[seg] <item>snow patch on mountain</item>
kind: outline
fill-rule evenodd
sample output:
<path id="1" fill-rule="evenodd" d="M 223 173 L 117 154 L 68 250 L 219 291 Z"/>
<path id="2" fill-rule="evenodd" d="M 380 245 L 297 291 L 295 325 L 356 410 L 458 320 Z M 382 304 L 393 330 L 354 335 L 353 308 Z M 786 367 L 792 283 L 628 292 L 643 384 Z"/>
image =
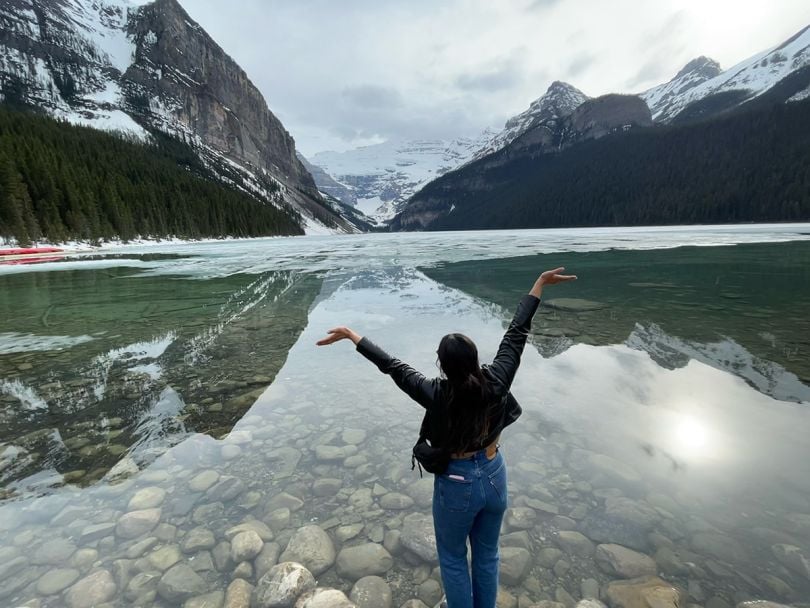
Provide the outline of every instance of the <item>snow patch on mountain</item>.
<path id="1" fill-rule="evenodd" d="M 756 97 L 766 92 L 791 73 L 810 64 L 810 25 L 781 44 L 751 57 L 722 72 L 716 62 L 703 57 L 691 62 L 669 82 L 650 89 L 639 95 L 648 103 L 656 122 L 669 122 L 689 105 L 711 95 L 732 91 L 743 91 L 747 100 Z M 720 72 L 712 75 L 714 71 Z"/>
<path id="2" fill-rule="evenodd" d="M 391 218 L 398 212 L 400 206 L 426 183 L 467 162 L 480 147 L 492 137 L 492 131 L 486 130 L 477 138 L 459 138 L 451 141 L 441 140 L 392 140 L 343 152 L 321 152 L 314 155 L 311 160 L 312 164 L 322 168 L 329 176 L 351 192 L 356 200 L 355 204 L 358 209 L 379 223 Z"/>
<path id="3" fill-rule="evenodd" d="M 506 123 L 504 129 L 495 135 L 472 156 L 470 160 L 476 160 L 500 150 L 531 129 L 543 126 L 550 129 L 554 128 L 560 119 L 569 115 L 578 107 L 590 98 L 577 88 L 567 83 L 554 81 L 543 95 L 531 103 L 527 110 L 509 119 Z"/>

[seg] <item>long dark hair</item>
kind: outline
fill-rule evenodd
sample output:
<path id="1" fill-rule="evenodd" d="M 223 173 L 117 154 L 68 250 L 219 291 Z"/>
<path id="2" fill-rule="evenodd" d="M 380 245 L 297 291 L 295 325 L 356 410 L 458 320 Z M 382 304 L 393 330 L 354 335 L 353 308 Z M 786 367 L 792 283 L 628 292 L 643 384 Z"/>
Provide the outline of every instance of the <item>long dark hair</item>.
<path id="1" fill-rule="evenodd" d="M 449 388 L 448 411 L 447 448 L 454 452 L 467 451 L 471 448 L 479 448 L 489 432 L 489 409 L 491 398 L 489 388 L 479 363 L 477 347 L 472 340 L 463 334 L 453 333 L 444 336 L 440 342 L 438 350 L 438 357 L 442 372 L 447 379 Z"/>

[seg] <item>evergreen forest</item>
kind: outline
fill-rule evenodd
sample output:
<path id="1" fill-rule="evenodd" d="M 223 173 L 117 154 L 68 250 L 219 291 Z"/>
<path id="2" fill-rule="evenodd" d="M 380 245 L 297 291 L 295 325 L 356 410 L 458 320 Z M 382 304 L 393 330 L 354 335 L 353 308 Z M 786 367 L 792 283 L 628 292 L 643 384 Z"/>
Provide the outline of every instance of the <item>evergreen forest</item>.
<path id="1" fill-rule="evenodd" d="M 280 209 L 217 181 L 191 148 L 177 140 L 155 133 L 149 143 L 86 127 L 75 126 L 45 116 L 0 105 L 0 237 L 13 240 L 23 247 L 41 240 L 55 243 L 73 240 L 96 242 L 113 238 L 121 239 L 179 237 L 188 239 L 229 236 L 240 237 L 303 234 L 295 211 Z"/>
<path id="2" fill-rule="evenodd" d="M 402 220 L 438 211 L 440 216 L 426 227 L 431 230 L 685 224 L 802 221 L 810 220 L 810 100 L 754 108 L 692 124 L 639 128 L 580 143 L 558 153 L 536 147 L 527 149 L 507 148 L 436 179 L 415 195 L 392 226 L 409 228 Z"/>

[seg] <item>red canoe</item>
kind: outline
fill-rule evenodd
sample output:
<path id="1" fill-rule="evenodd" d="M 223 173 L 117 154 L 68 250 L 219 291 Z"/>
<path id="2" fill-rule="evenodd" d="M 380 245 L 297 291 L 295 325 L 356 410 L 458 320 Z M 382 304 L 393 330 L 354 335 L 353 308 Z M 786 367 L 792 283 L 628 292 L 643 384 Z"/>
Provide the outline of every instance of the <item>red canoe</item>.
<path id="1" fill-rule="evenodd" d="M 63 252 L 63 249 L 54 247 L 40 247 L 36 248 L 16 248 L 0 249 L 0 257 L 2 256 L 42 254 L 59 253 Z"/>

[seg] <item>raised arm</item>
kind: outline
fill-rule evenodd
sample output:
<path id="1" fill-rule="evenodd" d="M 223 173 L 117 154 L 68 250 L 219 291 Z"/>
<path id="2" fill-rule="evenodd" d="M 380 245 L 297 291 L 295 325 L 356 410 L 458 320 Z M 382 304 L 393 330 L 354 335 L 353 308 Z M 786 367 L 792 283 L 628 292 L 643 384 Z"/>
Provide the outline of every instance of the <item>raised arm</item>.
<path id="1" fill-rule="evenodd" d="M 356 350 L 366 358 L 377 366 L 379 370 L 393 379 L 397 386 L 423 407 L 428 408 L 436 401 L 439 391 L 439 381 L 435 379 L 429 379 L 409 365 L 389 355 L 382 349 L 368 339 L 345 327 L 340 327 L 329 330 L 329 336 L 316 343 L 321 346 L 331 344 L 342 339 L 350 339 L 356 346 Z"/>
<path id="2" fill-rule="evenodd" d="M 521 356 L 531 327 L 531 322 L 539 304 L 544 286 L 574 280 L 576 276 L 559 274 L 565 269 L 562 267 L 542 273 L 538 278 L 529 293 L 522 298 L 515 314 L 502 340 L 495 357 L 488 369 L 505 390 L 509 390 L 520 363 Z"/>

